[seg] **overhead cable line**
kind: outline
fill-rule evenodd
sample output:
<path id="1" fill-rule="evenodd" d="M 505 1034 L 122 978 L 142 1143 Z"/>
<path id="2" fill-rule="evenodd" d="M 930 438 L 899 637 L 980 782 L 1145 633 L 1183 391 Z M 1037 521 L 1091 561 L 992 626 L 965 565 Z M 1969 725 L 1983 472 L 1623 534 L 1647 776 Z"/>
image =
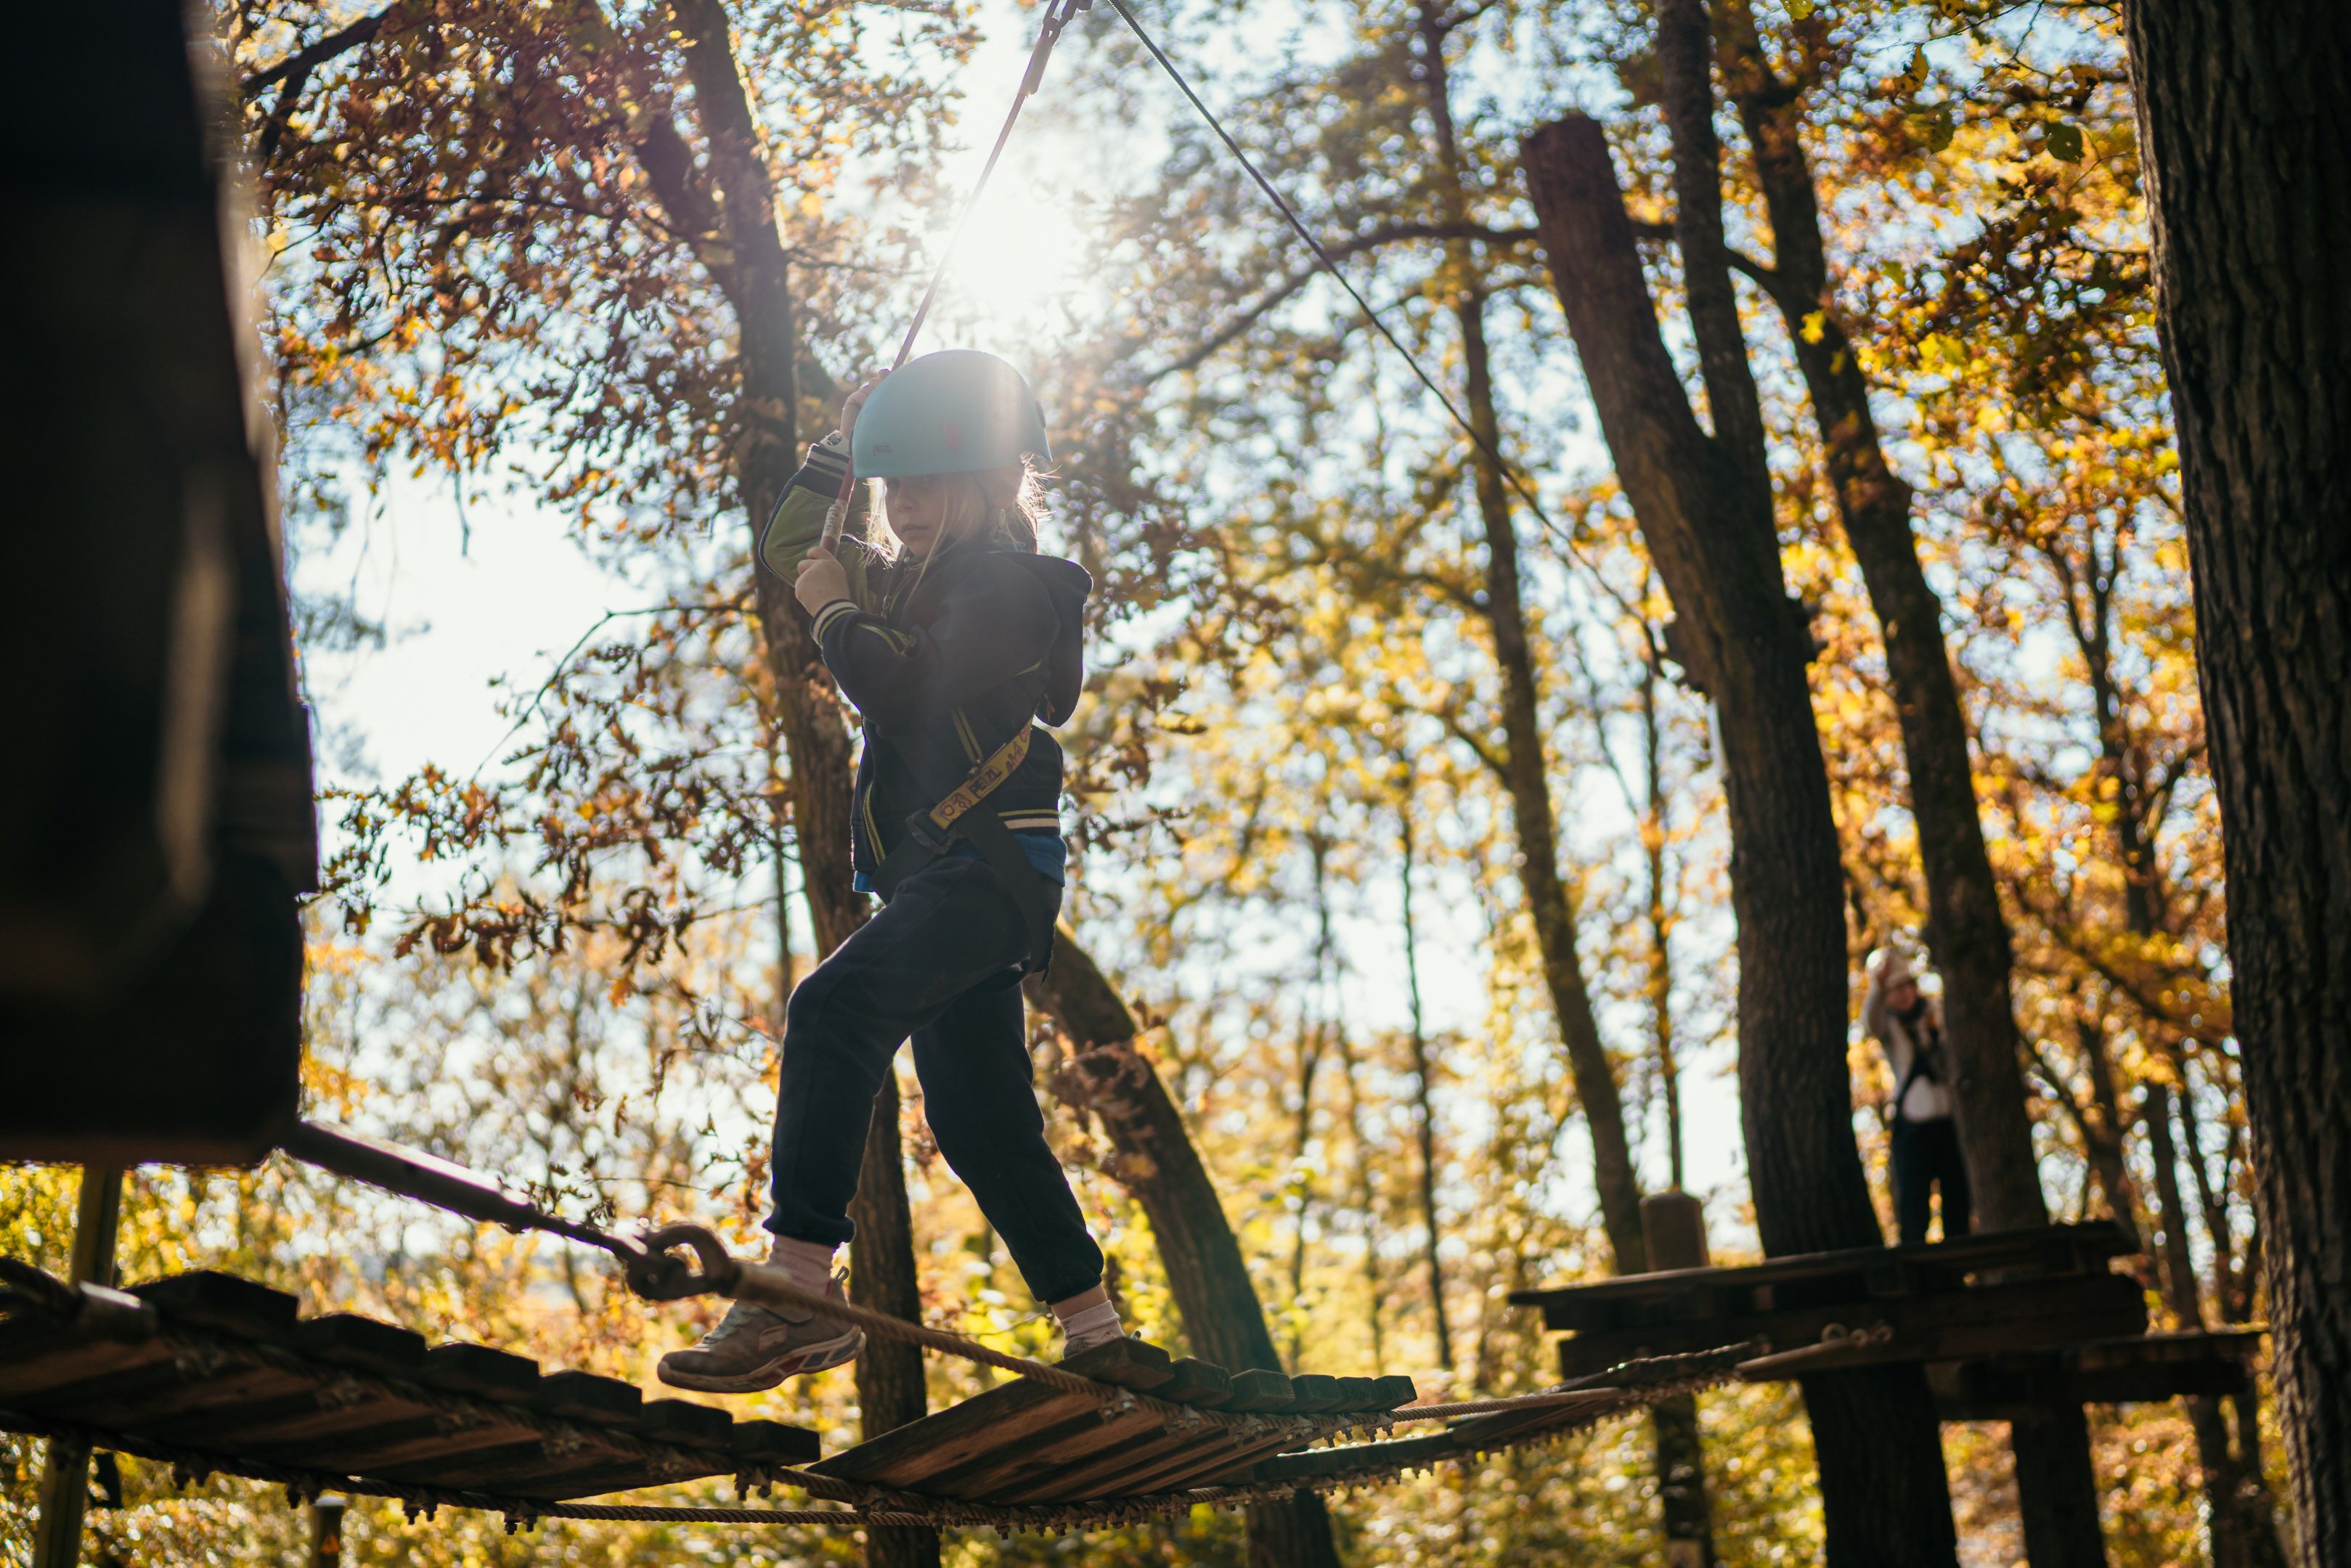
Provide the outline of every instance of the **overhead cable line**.
<path id="1" fill-rule="evenodd" d="M 1340 267 L 1280 193 L 1256 164 L 1144 26 L 1124 0 L 1109 0 L 1134 35 L 1204 120 L 1206 123 L 1381 337 L 1402 356 L 1416 378 L 1543 525 L 1574 551 L 1573 538 L 1551 517 L 1530 485 L 1488 438 L 1458 409 L 1448 393 L 1421 364 L 1418 359 L 1387 325 L 1381 314 L 1343 273 Z"/>

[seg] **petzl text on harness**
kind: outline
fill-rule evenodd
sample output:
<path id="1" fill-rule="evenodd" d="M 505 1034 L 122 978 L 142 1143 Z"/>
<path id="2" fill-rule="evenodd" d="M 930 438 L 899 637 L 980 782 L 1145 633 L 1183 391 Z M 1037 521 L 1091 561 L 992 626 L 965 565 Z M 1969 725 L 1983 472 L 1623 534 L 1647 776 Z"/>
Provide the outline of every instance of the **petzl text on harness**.
<path id="1" fill-rule="evenodd" d="M 996 812 L 977 809 L 1019 768 L 1029 747 L 1032 728 L 1025 723 L 1011 739 L 978 764 L 932 807 L 910 813 L 904 822 L 906 836 L 883 857 L 872 878 L 885 902 L 905 878 L 950 851 L 958 838 L 968 842 L 1004 882 L 1022 913 L 1028 939 L 1028 956 L 1022 973 L 1045 971 L 1050 964 L 1059 902 L 1042 873 L 1034 867 Z"/>

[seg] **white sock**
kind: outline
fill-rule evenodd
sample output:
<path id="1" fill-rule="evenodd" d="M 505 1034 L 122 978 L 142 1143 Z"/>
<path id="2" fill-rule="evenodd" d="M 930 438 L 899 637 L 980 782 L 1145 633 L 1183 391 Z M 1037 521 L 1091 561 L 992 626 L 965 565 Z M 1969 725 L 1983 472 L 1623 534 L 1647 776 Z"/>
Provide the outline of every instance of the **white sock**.
<path id="1" fill-rule="evenodd" d="M 773 1240 L 767 1261 L 771 1265 L 782 1268 L 799 1288 L 813 1294 L 822 1295 L 830 1289 L 835 1249 L 832 1245 L 778 1237 Z"/>
<path id="2" fill-rule="evenodd" d="M 1063 1332 L 1065 1351 L 1072 1353 L 1123 1337 L 1123 1324 L 1116 1306 L 1107 1299 L 1092 1305 L 1065 1312 L 1060 1303 L 1051 1308 Z"/>

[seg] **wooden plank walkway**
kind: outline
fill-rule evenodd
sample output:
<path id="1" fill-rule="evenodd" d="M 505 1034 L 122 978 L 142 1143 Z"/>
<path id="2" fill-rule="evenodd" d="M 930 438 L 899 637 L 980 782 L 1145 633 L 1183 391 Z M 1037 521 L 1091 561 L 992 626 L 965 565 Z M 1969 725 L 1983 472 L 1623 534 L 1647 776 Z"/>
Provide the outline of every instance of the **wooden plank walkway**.
<path id="1" fill-rule="evenodd" d="M 674 1399 L 645 1400 L 632 1385 L 573 1370 L 545 1374 L 534 1361 L 482 1345 L 434 1344 L 399 1326 L 346 1313 L 303 1320 L 293 1297 L 224 1274 L 198 1271 L 135 1287 L 128 1294 L 72 1286 L 84 1309 L 68 1318 L 31 1312 L 0 1319 L 0 1428 L 41 1429 L 57 1423 L 118 1434 L 148 1450 L 217 1457 L 219 1469 L 271 1468 L 375 1479 L 401 1486 L 548 1500 L 806 1463 L 820 1452 L 814 1433 L 768 1421 L 737 1421 L 719 1409 Z"/>
<path id="2" fill-rule="evenodd" d="M 397 1326 L 347 1313 L 302 1319 L 293 1298 L 220 1273 L 186 1274 L 120 1291 L 65 1284 L 10 1263 L 0 1329 L 0 1429 L 49 1432 L 204 1471 L 500 1509 L 525 1517 L 573 1500 L 727 1473 L 753 1486 L 778 1480 L 857 1509 L 1062 1530 L 1251 1494 L 1236 1489 L 1346 1484 L 1533 1440 L 1662 1398 L 1669 1384 L 1723 1377 L 1741 1348 L 1624 1370 L 1603 1386 L 1499 1408 L 1432 1409 L 1447 1426 L 1403 1439 L 1384 1438 L 1388 1416 L 1416 1403 L 1414 1380 L 1227 1370 L 1129 1339 L 1093 1348 L 1061 1364 L 1074 1378 L 1019 1377 L 820 1461 L 813 1433 L 672 1399 L 644 1400 L 634 1386 L 469 1343 L 434 1345 Z M 734 1521 L 758 1511 L 653 1509 Z M 1370 1440 L 1321 1448 L 1351 1433 Z"/>
<path id="3" fill-rule="evenodd" d="M 2126 1235 L 2109 1223 L 1980 1233 L 1946 1242 L 1801 1255 L 1746 1266 L 1672 1270 L 1511 1294 L 1513 1303 L 1541 1307 L 1547 1328 L 1569 1331 L 1560 1344 L 1562 1372 L 1573 1378 L 1636 1356 L 1689 1351 L 1746 1339 L 1764 1340 L 1782 1354 L 1839 1342 L 1842 1349 L 1806 1354 L 1800 1368 L 1808 1372 L 1896 1362 L 1948 1362 L 2138 1336 L 2147 1327 L 2145 1295 L 2137 1281 L 2108 1271 L 2110 1260 L 2131 1250 Z"/>
<path id="4" fill-rule="evenodd" d="M 938 1498 L 1001 1504 L 1071 1503 L 1131 1497 L 1249 1480 L 1259 1461 L 1414 1402 L 1416 1391 L 1410 1377 L 1342 1378 L 1259 1370 L 1231 1372 L 1131 1339 L 1092 1348 L 1061 1364 L 1110 1387 L 1097 1397 L 1017 1379 L 809 1467 L 818 1476 Z"/>

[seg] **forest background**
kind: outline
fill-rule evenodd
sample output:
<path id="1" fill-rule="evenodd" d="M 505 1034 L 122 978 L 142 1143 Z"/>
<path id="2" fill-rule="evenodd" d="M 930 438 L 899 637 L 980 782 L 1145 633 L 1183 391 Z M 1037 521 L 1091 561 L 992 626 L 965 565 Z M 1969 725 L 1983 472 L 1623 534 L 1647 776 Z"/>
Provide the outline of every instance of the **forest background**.
<path id="1" fill-rule="evenodd" d="M 1204 91 L 1472 423 L 1524 477 L 1507 487 L 1392 350 L 1376 341 L 1113 25 L 1093 13 L 1074 26 L 981 213 L 925 343 L 1007 353 L 1038 380 L 1061 473 L 1049 545 L 1095 572 L 1092 696 L 1066 736 L 1074 762 L 1072 919 L 1085 947 L 1136 1005 L 1160 1075 L 1215 1178 L 1279 1350 L 1293 1370 L 1413 1370 L 1426 1391 L 1510 1393 L 1549 1381 L 1532 1318 L 1510 1290 L 1608 1273 L 1606 1121 L 1647 1190 L 1681 1185 L 1706 1198 L 1719 1259 L 1756 1247 L 1739 1149 L 1730 1003 L 1737 980 L 1718 770 L 1705 704 L 1674 656 L 1669 612 L 1600 440 L 1516 166 L 1521 137 L 1571 108 L 1608 123 L 1635 217 L 1661 229 L 1672 211 L 1651 21 L 1644 7 L 1322 4 L 1146 11 Z M 1031 15 L 1017 7 L 407 5 L 380 10 L 260 1 L 214 10 L 266 216 L 257 232 L 307 695 L 317 705 L 334 885 L 313 906 L 308 1093 L 322 1113 L 444 1154 L 602 1222 L 697 1217 L 754 1244 L 781 998 L 827 939 L 801 857 L 789 705 L 762 662 L 739 444 L 829 429 L 839 388 L 886 356 L 1017 74 Z M 2059 1218 L 2116 1216 L 2146 1244 L 2158 1322 L 2257 1321 L 2260 1241 L 2229 1034 L 2218 834 L 2199 717 L 2168 408 L 2155 354 L 2142 191 L 2116 16 L 2102 6 L 1855 4 L 1758 7 L 1776 57 L 1813 73 L 1803 96 L 1839 320 L 1869 379 L 1976 741 L 1974 789 L 2014 947 L 2031 1113 L 2043 1194 Z M 249 1176 L 140 1172 L 126 1220 L 124 1269 L 235 1268 L 305 1297 L 649 1383 L 651 1361 L 704 1324 L 700 1308 L 646 1310 L 561 1249 L 453 1228 L 276 1162 Z M 1916 938 L 1926 909 L 1900 732 L 1877 623 L 1841 525 L 1789 324 L 1759 287 L 1740 299 L 1764 405 L 1783 566 L 1818 651 L 1813 704 L 1832 776 L 1849 909 L 1847 968 L 1874 945 Z M 1333 1504 L 1350 1562 L 1659 1561 L 1655 1488 L 1645 1427 L 1625 1423 Z M 713 125 L 708 79 L 688 59 L 701 20 L 729 39 L 789 267 L 792 407 L 762 406 L 733 313 L 753 259 L 684 209 L 659 116 Z M 509 1542 L 495 1521 L 355 1509 L 347 1551 L 357 1563 L 854 1559 L 854 1545 L 789 1531 L 740 1543 L 678 1529 L 553 1524 Z M 1818 1554 L 1810 1451 L 1791 1388 L 1710 1396 L 1701 1404 L 1719 1544 L 1731 1563 Z M 1029 1352 L 1049 1349 L 1038 1306 L 935 1154 L 911 1077 L 902 1086 L 904 1158 L 922 1312 Z M 1092 1109 L 1070 1042 L 1039 1018 L 1040 1084 L 1132 1324 L 1180 1347 L 1184 1330 L 1127 1162 Z M 125 1467 L 131 1509 L 94 1516 L 95 1549 L 120 1563 L 285 1561 L 303 1522 L 268 1490 Z M 2137 1406 L 2093 1412 L 2113 1558 L 2122 1564 L 2205 1561 L 2196 1437 L 2179 1411 Z M 2020 1556 L 2005 1444 L 1995 1428 L 1946 1428 L 1946 1459 L 1970 1562 Z M 71 1173 L 8 1173 L 0 1202 L 8 1250 L 62 1262 Z M 1238 1561 L 1238 1521 L 1092 1542 L 1086 1561 Z M 853 1437 L 857 1392 L 845 1375 L 734 1403 Z M 1854 1124 L 1883 1207 L 1885 1138 L 1876 1049 L 1855 1034 Z M 1733 248 L 1772 250 L 1737 120 L 1725 111 Z M 9 1438 L 5 1531 L 21 1550 L 37 1447 Z M 951 1560 L 1015 1562 L 1067 1555 L 1050 1542 L 950 1539 Z M 964 1368 L 930 1371 L 932 1404 L 975 1387 Z M 1644 258 L 1670 300 L 1675 254 L 1653 239 Z M 683 157 L 723 183 L 726 144 Z M 1559 944 L 1589 996 L 1562 999 Z"/>

